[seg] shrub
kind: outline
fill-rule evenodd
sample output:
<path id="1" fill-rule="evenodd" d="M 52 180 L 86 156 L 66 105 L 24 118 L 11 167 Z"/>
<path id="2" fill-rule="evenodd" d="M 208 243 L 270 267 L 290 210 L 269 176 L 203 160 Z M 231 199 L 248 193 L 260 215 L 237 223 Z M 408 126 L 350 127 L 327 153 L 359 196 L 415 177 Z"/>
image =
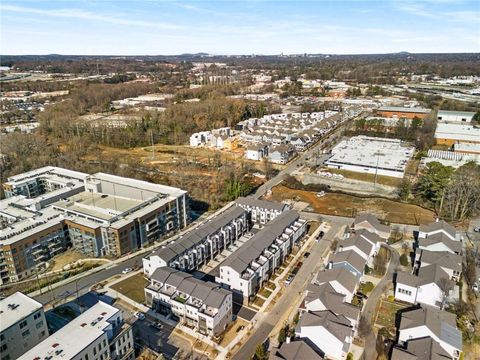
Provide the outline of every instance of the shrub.
<path id="1" fill-rule="evenodd" d="M 371 271 L 371 270 L 369 266 L 367 265 L 365 265 L 364 270 L 364 272 L 367 276 Z"/>
<path id="2" fill-rule="evenodd" d="M 395 298 L 394 295 L 389 295 L 388 298 L 389 303 L 390 302 L 394 302 Z"/>
<path id="3" fill-rule="evenodd" d="M 346 358 L 346 360 L 353 360 L 354 358 L 353 353 L 349 352 Z"/>
<path id="4" fill-rule="evenodd" d="M 361 288 L 363 293 L 366 294 L 370 293 L 374 288 L 376 286 L 371 282 L 367 282 L 363 284 L 362 284 Z"/>
<path id="5" fill-rule="evenodd" d="M 409 264 L 408 256 L 405 253 L 400 256 L 400 264 L 403 266 L 408 266 Z"/>

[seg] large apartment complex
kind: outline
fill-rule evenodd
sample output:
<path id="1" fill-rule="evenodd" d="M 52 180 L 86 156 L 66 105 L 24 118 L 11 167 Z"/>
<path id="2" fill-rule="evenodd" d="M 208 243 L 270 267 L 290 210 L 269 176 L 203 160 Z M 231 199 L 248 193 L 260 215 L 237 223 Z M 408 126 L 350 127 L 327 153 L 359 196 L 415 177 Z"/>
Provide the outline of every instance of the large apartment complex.
<path id="1" fill-rule="evenodd" d="M 167 267 L 160 267 L 155 270 L 151 277 L 151 283 L 145 289 L 146 305 L 165 316 L 172 316 L 183 323 L 193 327 L 199 332 L 205 335 L 214 336 L 224 331 L 228 325 L 232 320 L 232 292 L 222 288 L 217 284 L 200 280 L 187 273 Z"/>
<path id="2" fill-rule="evenodd" d="M 19 292 L 0 300 L 0 356 L 2 360 L 13 360 L 17 359 L 23 354 L 31 349 L 49 336 L 47 325 L 42 304 Z"/>
<path id="3" fill-rule="evenodd" d="M 21 360 L 44 359 L 55 360 L 60 359 L 83 360 L 135 360 L 132 327 L 123 320 L 122 311 L 110 305 L 100 301 L 77 317 L 55 333 L 44 340 L 17 359 Z"/>
<path id="4" fill-rule="evenodd" d="M 89 256 L 120 256 L 140 248 L 187 225 L 187 197 L 185 191 L 175 188 L 127 178 L 101 173 L 90 175 L 54 167 L 46 167 L 12 177 L 4 184 L 4 191 L 7 198 L 0 201 L 0 284 L 21 280 L 39 271 L 50 258 L 64 251 L 71 246 Z"/>

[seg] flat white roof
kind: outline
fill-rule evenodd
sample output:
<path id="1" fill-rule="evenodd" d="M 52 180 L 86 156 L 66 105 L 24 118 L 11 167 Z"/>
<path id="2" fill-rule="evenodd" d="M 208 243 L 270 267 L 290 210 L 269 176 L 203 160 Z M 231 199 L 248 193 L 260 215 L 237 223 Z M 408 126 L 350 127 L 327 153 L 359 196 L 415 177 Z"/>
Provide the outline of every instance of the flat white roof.
<path id="1" fill-rule="evenodd" d="M 50 360 L 59 359 L 70 359 L 74 357 L 97 339 L 104 334 L 104 330 L 110 325 L 109 320 L 121 310 L 100 301 L 99 302 L 46 339 L 24 354 L 19 359 L 25 360 L 32 360 L 36 358 L 44 359 L 51 356 Z M 56 354 L 59 350 L 63 350 L 60 354 Z"/>
<path id="2" fill-rule="evenodd" d="M 438 123 L 437 126 L 434 137 L 442 139 L 448 139 L 460 141 L 471 142 L 475 142 L 480 143 L 480 128 L 476 128 L 470 125 L 458 124 Z"/>
<path id="3" fill-rule="evenodd" d="M 459 111 L 441 110 L 439 110 L 437 116 L 446 116 L 444 115 L 451 116 L 456 116 L 473 117 L 475 114 L 475 112 Z"/>
<path id="4" fill-rule="evenodd" d="M 42 304 L 20 292 L 17 292 L 13 294 L 0 301 L 0 332 L 2 332 L 26 317 L 39 310 L 42 309 Z"/>
<path id="5" fill-rule="evenodd" d="M 414 152 L 414 147 L 403 146 L 400 140 L 396 139 L 379 138 L 363 136 L 357 136 L 342 141 L 331 150 L 333 155 L 326 163 L 333 166 L 337 163 L 340 164 L 345 164 L 362 167 L 376 168 L 378 162 L 378 168 L 402 172 L 404 171 L 408 160 L 411 158 Z"/>
<path id="6" fill-rule="evenodd" d="M 457 151 L 464 152 L 480 153 L 480 143 L 458 143 L 454 144 L 454 151 L 457 152 Z"/>
<path id="7" fill-rule="evenodd" d="M 47 174 L 56 175 L 61 178 L 67 177 L 70 178 L 81 180 L 85 179 L 88 175 L 88 174 L 67 169 L 57 167 L 49 166 L 39 168 L 31 171 L 12 176 L 8 178 L 7 184 L 14 184 L 17 182 L 21 182 L 26 180 L 35 178 Z"/>

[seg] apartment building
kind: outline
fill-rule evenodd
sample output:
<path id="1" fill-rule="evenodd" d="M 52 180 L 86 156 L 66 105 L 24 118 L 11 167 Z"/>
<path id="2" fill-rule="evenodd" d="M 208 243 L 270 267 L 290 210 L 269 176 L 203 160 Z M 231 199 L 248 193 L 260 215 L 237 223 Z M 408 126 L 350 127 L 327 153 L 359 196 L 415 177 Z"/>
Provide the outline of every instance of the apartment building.
<path id="1" fill-rule="evenodd" d="M 47 324 L 42 305 L 38 302 L 20 292 L 16 292 L 0 301 L 0 356 L 2 360 L 13 360 L 18 359 L 21 355 L 30 350 L 49 336 Z"/>
<path id="2" fill-rule="evenodd" d="M 47 261 L 71 246 L 90 256 L 120 256 L 149 244 L 160 238 L 186 226 L 188 218 L 186 192 L 176 188 L 100 173 L 91 175 L 54 167 L 46 167 L 26 173 L 10 177 L 4 187 L 7 198 L 0 201 L 0 284 L 21 280 L 41 270 Z"/>
<path id="3" fill-rule="evenodd" d="M 220 273 L 216 280 L 227 288 L 233 291 L 235 296 L 244 302 L 248 302 L 256 293 L 262 285 L 284 261 L 287 255 L 291 252 L 293 247 L 303 236 L 306 231 L 306 221 L 300 218 L 299 213 L 291 209 L 283 212 L 267 224 L 239 249 L 231 256 L 224 261 L 220 266 Z"/>
<path id="4" fill-rule="evenodd" d="M 100 301 L 71 321 L 62 328 L 44 340 L 17 359 L 22 360 L 42 359 L 57 360 L 64 359 L 77 360 L 131 360 L 135 359 L 132 327 L 125 322 L 121 310 Z"/>
<path id="5" fill-rule="evenodd" d="M 283 212 L 289 210 L 290 206 L 286 204 L 282 203 L 255 199 L 251 197 L 241 197 L 236 200 L 236 204 L 248 212 L 249 216 L 249 220 L 253 223 L 261 226 L 266 224 L 275 218 Z"/>
<path id="6" fill-rule="evenodd" d="M 188 326 L 193 326 L 199 333 L 210 336 L 216 336 L 225 330 L 232 320 L 232 293 L 215 283 L 203 281 L 195 278 L 191 275 L 168 267 L 160 267 L 155 270 L 150 278 L 151 282 L 145 289 L 146 304 L 157 312 L 165 316 L 170 316 Z"/>
<path id="7" fill-rule="evenodd" d="M 173 242 L 160 249 L 155 251 L 143 260 L 144 273 L 150 277 L 158 267 L 168 266 L 183 271 L 190 271 L 198 269 L 204 264 L 213 259 L 224 249 L 235 242 L 250 229 L 247 217 L 247 212 L 242 208 L 238 206 L 233 206 L 216 216 L 207 220 L 197 227 Z"/>

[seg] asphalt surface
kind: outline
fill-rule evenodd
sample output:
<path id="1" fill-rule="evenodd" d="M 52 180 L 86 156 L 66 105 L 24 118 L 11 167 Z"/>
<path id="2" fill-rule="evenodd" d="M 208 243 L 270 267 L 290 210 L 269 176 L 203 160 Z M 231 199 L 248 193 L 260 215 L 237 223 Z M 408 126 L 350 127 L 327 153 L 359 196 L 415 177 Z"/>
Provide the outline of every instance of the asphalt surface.
<path id="1" fill-rule="evenodd" d="M 373 317 L 375 313 L 376 307 L 381 296 L 384 292 L 384 290 L 393 280 L 393 276 L 399 266 L 399 253 L 393 248 L 383 243 L 382 246 L 387 247 L 391 253 L 391 258 L 385 275 L 384 276 L 371 293 L 366 302 L 362 311 L 362 315 L 365 316 L 373 327 Z M 376 345 L 376 337 L 373 331 L 365 338 L 365 345 L 363 359 L 368 360 L 374 360 L 377 358 Z"/>
<path id="2" fill-rule="evenodd" d="M 319 242 L 315 242 L 310 252 L 312 254 L 307 258 L 302 260 L 303 264 L 299 271 L 289 286 L 287 287 L 285 292 L 273 308 L 258 326 L 246 343 L 237 351 L 233 358 L 235 360 L 244 360 L 249 359 L 255 352 L 257 345 L 265 342 L 271 332 L 278 322 L 278 317 L 282 314 L 287 313 L 296 302 L 304 290 L 324 264 L 320 259 L 324 251 L 329 247 L 331 242 L 342 225 L 341 223 L 334 223 L 331 228 Z"/>
<path id="3" fill-rule="evenodd" d="M 44 305 L 50 303 L 54 304 L 62 300 L 71 296 L 80 296 L 88 292 L 90 287 L 115 275 L 121 274 L 124 269 L 128 267 L 133 268 L 135 264 L 140 265 L 142 264 L 142 258 L 148 255 L 148 253 L 144 253 L 126 260 L 118 264 L 113 264 L 109 267 L 89 275 L 84 276 L 79 279 L 49 290 L 33 298 Z"/>

